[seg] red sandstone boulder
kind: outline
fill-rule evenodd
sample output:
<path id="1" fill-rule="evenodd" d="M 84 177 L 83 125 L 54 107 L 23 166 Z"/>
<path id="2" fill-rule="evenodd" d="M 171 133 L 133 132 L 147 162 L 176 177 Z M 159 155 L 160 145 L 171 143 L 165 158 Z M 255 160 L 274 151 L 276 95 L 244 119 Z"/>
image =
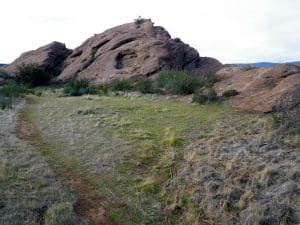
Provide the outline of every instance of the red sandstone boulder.
<path id="1" fill-rule="evenodd" d="M 39 48 L 35 50 L 23 53 L 22 55 L 9 65 L 3 67 L 3 68 L 6 72 L 12 76 L 14 76 L 17 70 L 18 66 L 19 66 L 23 64 L 33 63 L 39 65 L 44 71 L 49 72 L 55 75 L 58 75 L 61 71 L 61 67 L 65 59 L 70 55 L 72 51 L 66 48 L 65 44 L 64 44 L 57 42 L 53 42 L 45 46 Z"/>
<path id="2" fill-rule="evenodd" d="M 282 64 L 275 67 L 259 68 L 252 68 L 244 71 L 243 68 L 233 67 L 226 67 L 222 69 L 217 73 L 221 80 L 220 82 L 216 83 L 215 87 L 219 95 L 221 95 L 228 90 L 237 90 L 240 94 L 232 97 L 227 100 L 232 105 L 240 108 L 264 112 L 270 112 L 276 100 L 280 98 L 286 91 L 292 88 L 295 84 L 300 82 L 300 67 L 295 65 Z"/>
<path id="3" fill-rule="evenodd" d="M 107 83 L 114 79 L 126 79 L 130 78 L 135 79 L 141 76 L 148 77 L 154 75 L 159 71 L 163 69 L 185 70 L 197 72 L 198 68 L 200 71 L 218 70 L 223 65 L 215 59 L 205 58 L 201 58 L 196 50 L 183 42 L 178 38 L 172 39 L 169 33 L 162 27 L 154 26 L 151 20 L 144 20 L 140 23 L 130 23 L 115 27 L 100 34 L 96 34 L 92 37 L 85 41 L 82 45 L 75 49 L 65 62 L 63 72 L 58 76 L 57 81 L 65 82 L 73 78 L 80 79 L 86 79 L 92 84 Z"/>

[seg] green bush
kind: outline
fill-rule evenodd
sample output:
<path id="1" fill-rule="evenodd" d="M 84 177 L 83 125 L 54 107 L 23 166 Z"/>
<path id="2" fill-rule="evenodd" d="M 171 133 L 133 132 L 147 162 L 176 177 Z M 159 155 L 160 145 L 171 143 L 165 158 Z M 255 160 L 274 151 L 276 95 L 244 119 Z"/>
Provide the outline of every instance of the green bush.
<path id="1" fill-rule="evenodd" d="M 36 86 L 45 84 L 46 83 L 51 79 L 51 75 L 48 73 L 42 70 L 37 64 L 30 63 L 28 64 L 23 64 L 17 68 L 16 76 L 16 80 L 18 83 L 27 84 L 32 86 Z"/>
<path id="2" fill-rule="evenodd" d="M 217 73 L 209 72 L 207 73 L 200 78 L 199 79 L 200 83 L 202 84 L 201 86 L 209 87 L 213 87 L 214 84 L 220 80 L 218 76 L 215 74 Z"/>
<path id="3" fill-rule="evenodd" d="M 109 89 L 107 85 L 105 84 L 103 84 L 99 86 L 100 91 L 99 95 L 106 95 L 107 97 L 109 90 Z"/>
<path id="4" fill-rule="evenodd" d="M 110 86 L 109 86 L 112 91 L 129 91 L 133 89 L 133 85 L 131 81 L 127 80 L 120 80 L 116 79 L 111 82 Z"/>
<path id="5" fill-rule="evenodd" d="M 196 103 L 202 104 L 215 102 L 219 99 L 218 98 L 217 94 L 214 88 L 210 87 L 211 88 L 203 88 L 194 93 L 192 99 L 193 102 L 198 102 Z"/>
<path id="6" fill-rule="evenodd" d="M 164 89 L 167 93 L 180 95 L 183 94 L 190 94 L 194 92 L 195 90 L 199 88 L 200 84 L 200 83 L 196 78 L 189 74 L 185 72 L 181 71 L 161 71 L 156 79 L 158 86 L 159 87 Z"/>
<path id="7" fill-rule="evenodd" d="M 108 86 L 105 84 L 104 84 L 97 86 L 89 86 L 89 84 L 87 80 L 72 80 L 65 86 L 64 90 L 63 90 L 66 95 L 75 96 L 80 96 L 85 94 L 98 95 L 107 95 L 108 93 Z"/>
<path id="8" fill-rule="evenodd" d="M 29 88 L 27 85 L 20 84 L 11 81 L 0 87 L 0 109 L 4 110 L 6 108 L 10 108 L 12 107 L 13 99 L 18 97 L 22 97 L 27 94 L 35 94 L 34 90 Z"/>
<path id="9" fill-rule="evenodd" d="M 145 21 L 145 19 L 143 17 L 139 16 L 135 19 L 134 18 L 134 23 L 139 26 L 140 25 L 144 23 Z"/>
<path id="10" fill-rule="evenodd" d="M 11 108 L 12 107 L 12 103 L 13 101 L 12 97 L 5 96 L 0 94 L 0 109 L 3 110 L 7 108 Z"/>
<path id="11" fill-rule="evenodd" d="M 0 94 L 4 95 L 2 96 L 13 97 L 21 97 L 27 94 L 34 94 L 34 90 L 29 87 L 28 85 L 20 84 L 19 84 L 15 82 L 10 82 L 0 87 Z"/>
<path id="12" fill-rule="evenodd" d="M 105 84 L 101 84 L 103 85 L 95 86 L 91 86 L 87 88 L 87 93 L 93 95 L 108 95 L 108 86 Z"/>
<path id="13" fill-rule="evenodd" d="M 273 112 L 271 115 L 272 117 L 272 121 L 274 125 L 274 126 L 279 127 L 281 125 L 282 121 L 282 116 L 281 114 L 277 112 Z"/>
<path id="14" fill-rule="evenodd" d="M 155 86 L 154 81 L 146 78 L 141 78 L 143 79 L 138 80 L 135 85 L 135 89 L 140 92 L 144 94 L 149 93 L 154 93 L 155 91 Z"/>
<path id="15" fill-rule="evenodd" d="M 68 95 L 75 96 L 80 96 L 88 93 L 88 90 L 89 86 L 87 81 L 85 80 L 71 80 L 64 89 L 64 93 Z"/>
<path id="16" fill-rule="evenodd" d="M 230 97 L 235 96 L 239 94 L 239 92 L 233 89 L 229 89 L 231 90 L 227 90 L 221 95 L 224 97 Z"/>

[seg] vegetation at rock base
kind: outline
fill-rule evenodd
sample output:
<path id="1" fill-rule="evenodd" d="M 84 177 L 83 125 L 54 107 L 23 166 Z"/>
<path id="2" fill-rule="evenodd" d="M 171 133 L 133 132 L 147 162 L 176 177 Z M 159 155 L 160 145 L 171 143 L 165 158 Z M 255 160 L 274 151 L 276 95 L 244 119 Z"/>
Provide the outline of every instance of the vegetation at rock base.
<path id="1" fill-rule="evenodd" d="M 210 87 L 211 88 L 204 88 L 200 89 L 194 93 L 193 94 L 192 101 L 200 104 L 211 103 L 218 101 L 218 97 L 216 91 L 215 92 L 214 88 Z"/>
<path id="2" fill-rule="evenodd" d="M 164 71 L 160 72 L 156 80 L 158 85 L 158 87 L 163 88 L 164 91 L 170 94 L 175 94 L 179 95 L 184 94 L 190 94 L 194 92 L 195 90 L 199 88 L 200 84 L 198 80 L 191 75 L 185 72 L 179 71 Z"/>
<path id="3" fill-rule="evenodd" d="M 89 84 L 86 80 L 72 80 L 66 85 L 64 89 L 64 93 L 71 96 L 80 96 L 86 94 L 91 94 L 106 95 L 110 92 L 130 92 L 137 91 L 143 94 L 165 94 L 182 95 L 186 95 L 191 94 L 200 90 L 207 87 L 212 96 L 213 90 L 213 84 L 218 80 L 215 74 L 210 73 L 202 77 L 197 79 L 193 76 L 185 72 L 181 71 L 161 71 L 155 79 L 143 78 L 138 79 L 137 81 L 126 79 L 118 80 L 120 79 L 115 79 L 108 84 L 106 84 L 91 86 Z M 209 95 L 209 101 L 213 101 L 213 97 Z"/>
<path id="4" fill-rule="evenodd" d="M 76 79 L 69 82 L 64 89 L 64 93 L 68 95 L 76 96 L 80 96 L 88 93 L 89 84 L 88 83 L 86 80 L 76 80 Z"/>
<path id="5" fill-rule="evenodd" d="M 39 65 L 33 63 L 29 63 L 27 64 L 23 64 L 19 66 L 18 66 L 16 74 L 16 82 L 23 84 L 31 85 L 32 86 L 36 86 L 45 84 L 51 79 L 51 75 L 47 72 L 46 72 L 42 69 L 41 69 Z"/>
<path id="6" fill-rule="evenodd" d="M 14 97 L 22 97 L 28 94 L 34 94 L 34 90 L 27 85 L 23 84 L 19 84 L 15 82 L 9 82 L 2 86 L 0 86 L 0 94 L 5 95 L 3 96 Z"/>
<path id="7" fill-rule="evenodd" d="M 135 89 L 140 92 L 144 94 L 149 93 L 153 93 L 157 92 L 155 85 L 155 82 L 153 80 L 145 78 L 142 78 L 138 80 L 135 85 Z"/>
<path id="8" fill-rule="evenodd" d="M 113 80 L 109 85 L 109 88 L 113 91 L 128 91 L 133 90 L 133 82 L 129 80 L 122 80 L 117 79 Z"/>

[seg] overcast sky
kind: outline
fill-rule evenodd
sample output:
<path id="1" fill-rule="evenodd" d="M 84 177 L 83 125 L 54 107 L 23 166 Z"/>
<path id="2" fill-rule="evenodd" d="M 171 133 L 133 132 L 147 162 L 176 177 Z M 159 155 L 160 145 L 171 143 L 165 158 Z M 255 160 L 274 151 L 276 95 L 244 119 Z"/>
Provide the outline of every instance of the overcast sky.
<path id="1" fill-rule="evenodd" d="M 107 29 L 120 24 L 130 22 L 140 15 L 145 18 L 151 18 L 155 25 L 164 26 L 174 38 L 178 37 L 199 51 L 200 55 L 215 57 L 224 63 L 266 61 L 274 61 L 279 62 L 300 60 L 300 0 L 173 0 L 102 0 L 3 0 L 0 4 L 1 8 L 0 17 L 1 24 L 0 45 L 0 62 L 9 63 L 25 51 L 32 50 L 55 40 L 65 43 L 70 48 L 74 48 L 81 44 L 84 40 L 96 33 L 100 33 Z"/>

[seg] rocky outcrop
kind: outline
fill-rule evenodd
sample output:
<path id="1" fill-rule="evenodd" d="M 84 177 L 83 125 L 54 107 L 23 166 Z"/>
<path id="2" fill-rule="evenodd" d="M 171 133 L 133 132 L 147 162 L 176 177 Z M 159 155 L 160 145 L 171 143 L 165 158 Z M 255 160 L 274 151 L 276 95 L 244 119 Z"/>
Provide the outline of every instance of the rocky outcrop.
<path id="1" fill-rule="evenodd" d="M 17 70 L 18 66 L 22 65 L 23 64 L 33 63 L 39 65 L 44 71 L 52 73 L 52 74 L 57 75 L 61 72 L 61 67 L 65 59 L 70 55 L 72 51 L 71 50 L 66 48 L 65 44 L 64 44 L 57 42 L 53 42 L 49 44 L 32 51 L 26 52 L 24 53 L 18 58 L 15 61 L 8 65 L 3 67 L 6 72 L 12 76 L 14 76 Z"/>
<path id="2" fill-rule="evenodd" d="M 275 102 L 272 108 L 273 112 L 277 112 L 282 114 L 282 124 L 284 128 L 287 128 L 292 131 L 300 132 L 300 82 L 298 82 L 291 88 L 285 91 Z"/>
<path id="3" fill-rule="evenodd" d="M 240 108 L 264 112 L 270 112 L 275 103 L 286 91 L 291 90 L 294 85 L 300 82 L 300 67 L 295 65 L 286 64 L 282 64 L 275 67 L 259 68 L 247 68 L 247 69 L 235 67 L 226 67 L 222 69 L 217 73 L 221 80 L 220 82 L 216 83 L 215 87 L 219 95 L 221 95 L 228 90 L 236 90 L 241 94 L 229 98 L 228 102 L 232 105 Z"/>
<path id="4" fill-rule="evenodd" d="M 206 75 L 209 73 L 215 73 L 224 67 L 222 63 L 221 63 L 216 59 L 209 57 L 200 57 L 200 60 L 199 67 L 193 70 L 192 72 L 199 77 L 203 76 L 201 75 Z"/>
<path id="5" fill-rule="evenodd" d="M 184 43 L 178 38 L 172 39 L 169 33 L 163 27 L 154 26 L 151 20 L 143 20 L 143 23 L 130 23 L 115 27 L 100 34 L 96 34 L 92 37 L 85 41 L 82 45 L 75 49 L 65 62 L 64 69 L 56 80 L 64 82 L 74 78 L 87 80 L 93 84 L 105 83 L 115 79 L 120 79 L 137 78 L 141 76 L 149 77 L 155 74 L 162 69 L 170 69 L 194 71 L 203 68 L 203 70 L 214 70 L 219 69 L 222 64 L 216 60 L 208 58 L 200 58 L 198 52 L 193 48 Z"/>

